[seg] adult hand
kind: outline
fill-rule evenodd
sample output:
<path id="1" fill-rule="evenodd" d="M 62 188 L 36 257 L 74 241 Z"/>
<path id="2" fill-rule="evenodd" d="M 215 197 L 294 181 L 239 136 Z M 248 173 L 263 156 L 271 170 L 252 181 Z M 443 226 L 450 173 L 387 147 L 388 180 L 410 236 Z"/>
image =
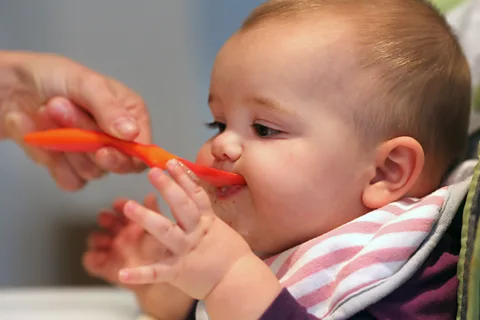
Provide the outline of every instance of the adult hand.
<path id="1" fill-rule="evenodd" d="M 83 187 L 88 181 L 98 178 L 106 171 L 118 173 L 138 172 L 146 168 L 141 162 L 126 156 L 110 148 L 104 148 L 92 154 L 49 152 L 45 150 L 28 146 L 23 143 L 23 136 L 29 132 L 59 127 L 73 127 L 100 130 L 122 139 L 146 143 L 151 143 L 151 129 L 147 109 L 142 99 L 135 93 L 119 82 L 98 73 L 65 57 L 52 54 L 26 52 L 0 51 L 0 139 L 13 139 L 33 161 L 47 167 L 51 175 L 62 189 L 73 191 Z"/>

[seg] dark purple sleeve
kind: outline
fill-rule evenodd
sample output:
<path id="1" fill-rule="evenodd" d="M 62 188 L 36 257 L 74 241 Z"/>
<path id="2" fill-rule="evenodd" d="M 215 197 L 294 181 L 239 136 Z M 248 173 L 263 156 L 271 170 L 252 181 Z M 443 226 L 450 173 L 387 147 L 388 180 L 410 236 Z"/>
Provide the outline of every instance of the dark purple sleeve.
<path id="1" fill-rule="evenodd" d="M 259 320 L 318 320 L 318 318 L 308 313 L 304 307 L 299 304 L 289 292 L 284 288 L 279 295 L 269 307 L 262 316 Z M 351 320 L 377 320 L 374 317 L 365 311 L 363 311 L 358 314 L 348 319 Z"/>
<path id="2" fill-rule="evenodd" d="M 290 293 L 284 288 L 281 292 L 265 312 L 259 320 L 319 320 L 316 317 L 308 313 L 304 307 L 300 305 Z"/>
<path id="3" fill-rule="evenodd" d="M 368 313 L 379 319 L 410 319 L 433 320 L 448 320 L 456 318 L 457 302 L 457 292 L 458 286 L 457 271 L 458 255 L 460 248 L 460 231 L 455 234 L 446 234 L 442 239 L 424 264 L 415 275 L 394 292 L 377 303 L 367 308 Z"/>
<path id="4" fill-rule="evenodd" d="M 261 317 L 259 320 L 319 320 L 312 315 L 307 313 L 306 309 L 299 304 L 289 292 L 285 288 L 281 292 Z M 195 314 L 196 306 L 197 302 L 195 302 L 189 315 L 185 320 L 195 320 Z"/>
<path id="5" fill-rule="evenodd" d="M 185 320 L 196 320 L 196 308 L 198 301 L 199 300 L 195 300 L 195 301 L 192 306 L 192 307 L 188 316 Z"/>

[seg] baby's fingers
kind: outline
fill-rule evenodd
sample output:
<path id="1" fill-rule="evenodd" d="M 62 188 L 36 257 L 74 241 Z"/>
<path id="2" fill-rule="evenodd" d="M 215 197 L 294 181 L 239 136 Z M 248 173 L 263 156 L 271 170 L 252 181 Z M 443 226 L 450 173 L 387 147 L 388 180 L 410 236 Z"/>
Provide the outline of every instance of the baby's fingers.
<path id="1" fill-rule="evenodd" d="M 194 174 L 190 170 L 177 160 L 174 159 L 168 162 L 168 170 L 171 175 L 178 184 L 194 202 L 197 208 L 202 215 L 209 214 L 213 214 L 210 200 L 207 194 L 201 186 L 195 181 Z"/>
<path id="2" fill-rule="evenodd" d="M 169 250 L 173 253 L 177 254 L 185 252 L 188 246 L 187 240 L 183 230 L 167 218 L 155 212 L 148 209 L 133 201 L 130 201 L 125 204 L 124 209 L 125 216 L 139 224 Z"/>
<path id="3" fill-rule="evenodd" d="M 157 198 L 154 193 L 150 193 L 144 198 L 143 202 L 146 208 L 156 212 L 161 213 L 161 211 L 158 205 Z M 124 205 L 130 200 L 126 198 L 117 198 L 114 202 L 112 206 L 114 210 L 119 216 L 123 216 L 124 214 Z"/>
<path id="4" fill-rule="evenodd" d="M 88 237 L 87 239 L 88 245 L 89 248 L 93 250 L 107 250 L 111 248 L 112 244 L 112 239 L 110 236 L 100 233 L 96 232 L 92 232 Z"/>
<path id="5" fill-rule="evenodd" d="M 108 261 L 108 255 L 106 252 L 96 251 L 88 251 L 83 255 L 82 260 L 83 267 L 85 268 L 88 273 L 94 276 L 100 276 Z"/>
<path id="6" fill-rule="evenodd" d="M 174 270 L 171 266 L 163 264 L 155 264 L 151 265 L 132 268 L 127 268 L 120 270 L 119 275 L 120 281 L 126 284 L 147 284 L 163 282 L 168 282 L 175 278 L 175 274 Z"/>
<path id="7" fill-rule="evenodd" d="M 98 222 L 99 226 L 100 226 L 115 236 L 116 235 L 125 227 L 127 223 L 127 219 L 123 216 L 120 216 L 113 213 L 107 210 L 103 210 L 99 212 L 98 217 Z"/>
<path id="8" fill-rule="evenodd" d="M 113 202 L 112 207 L 116 214 L 120 215 L 118 216 L 123 216 L 123 211 L 124 206 L 128 201 L 130 199 L 124 198 L 118 198 Z"/>
<path id="9" fill-rule="evenodd" d="M 157 168 L 153 168 L 149 174 L 150 181 L 160 193 L 170 208 L 179 226 L 188 233 L 195 229 L 200 218 L 200 213 L 195 203 L 189 196 L 185 190 L 164 172 Z"/>
<path id="10" fill-rule="evenodd" d="M 157 198 L 154 193 L 150 193 L 144 198 L 144 202 L 145 207 L 151 210 L 161 214 L 161 211 L 159 207 Z"/>

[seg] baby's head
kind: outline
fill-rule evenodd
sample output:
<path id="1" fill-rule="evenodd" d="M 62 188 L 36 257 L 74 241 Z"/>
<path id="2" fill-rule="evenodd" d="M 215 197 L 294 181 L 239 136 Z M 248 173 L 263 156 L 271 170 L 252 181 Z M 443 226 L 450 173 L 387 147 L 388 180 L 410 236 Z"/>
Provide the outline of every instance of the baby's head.
<path id="1" fill-rule="evenodd" d="M 461 156 L 466 143 L 470 101 L 470 75 L 468 65 L 456 40 L 443 18 L 422 0 L 280 0 L 269 1 L 252 12 L 241 29 L 228 40 L 219 52 L 212 71 L 209 102 L 214 121 L 211 126 L 220 130 L 199 150 L 198 162 L 243 175 L 248 183 L 246 187 L 233 187 L 216 190 L 212 197 L 216 213 L 242 235 L 254 250 L 266 256 L 274 254 L 329 231 L 370 211 L 407 196 L 421 197 L 436 189 L 449 167 Z"/>

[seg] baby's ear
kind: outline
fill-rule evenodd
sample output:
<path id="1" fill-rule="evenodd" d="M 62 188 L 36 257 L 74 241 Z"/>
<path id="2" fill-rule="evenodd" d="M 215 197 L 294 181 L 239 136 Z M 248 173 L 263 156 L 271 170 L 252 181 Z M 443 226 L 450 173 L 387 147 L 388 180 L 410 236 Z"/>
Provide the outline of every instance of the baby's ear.
<path id="1" fill-rule="evenodd" d="M 370 181 L 369 185 L 365 188 L 362 196 L 362 200 L 365 206 L 371 209 L 378 209 L 405 196 L 415 185 L 423 169 L 425 158 L 423 149 L 419 143 L 414 139 L 410 137 L 398 137 L 382 143 L 377 149 L 375 153 L 375 160 L 376 170 L 375 175 Z"/>

